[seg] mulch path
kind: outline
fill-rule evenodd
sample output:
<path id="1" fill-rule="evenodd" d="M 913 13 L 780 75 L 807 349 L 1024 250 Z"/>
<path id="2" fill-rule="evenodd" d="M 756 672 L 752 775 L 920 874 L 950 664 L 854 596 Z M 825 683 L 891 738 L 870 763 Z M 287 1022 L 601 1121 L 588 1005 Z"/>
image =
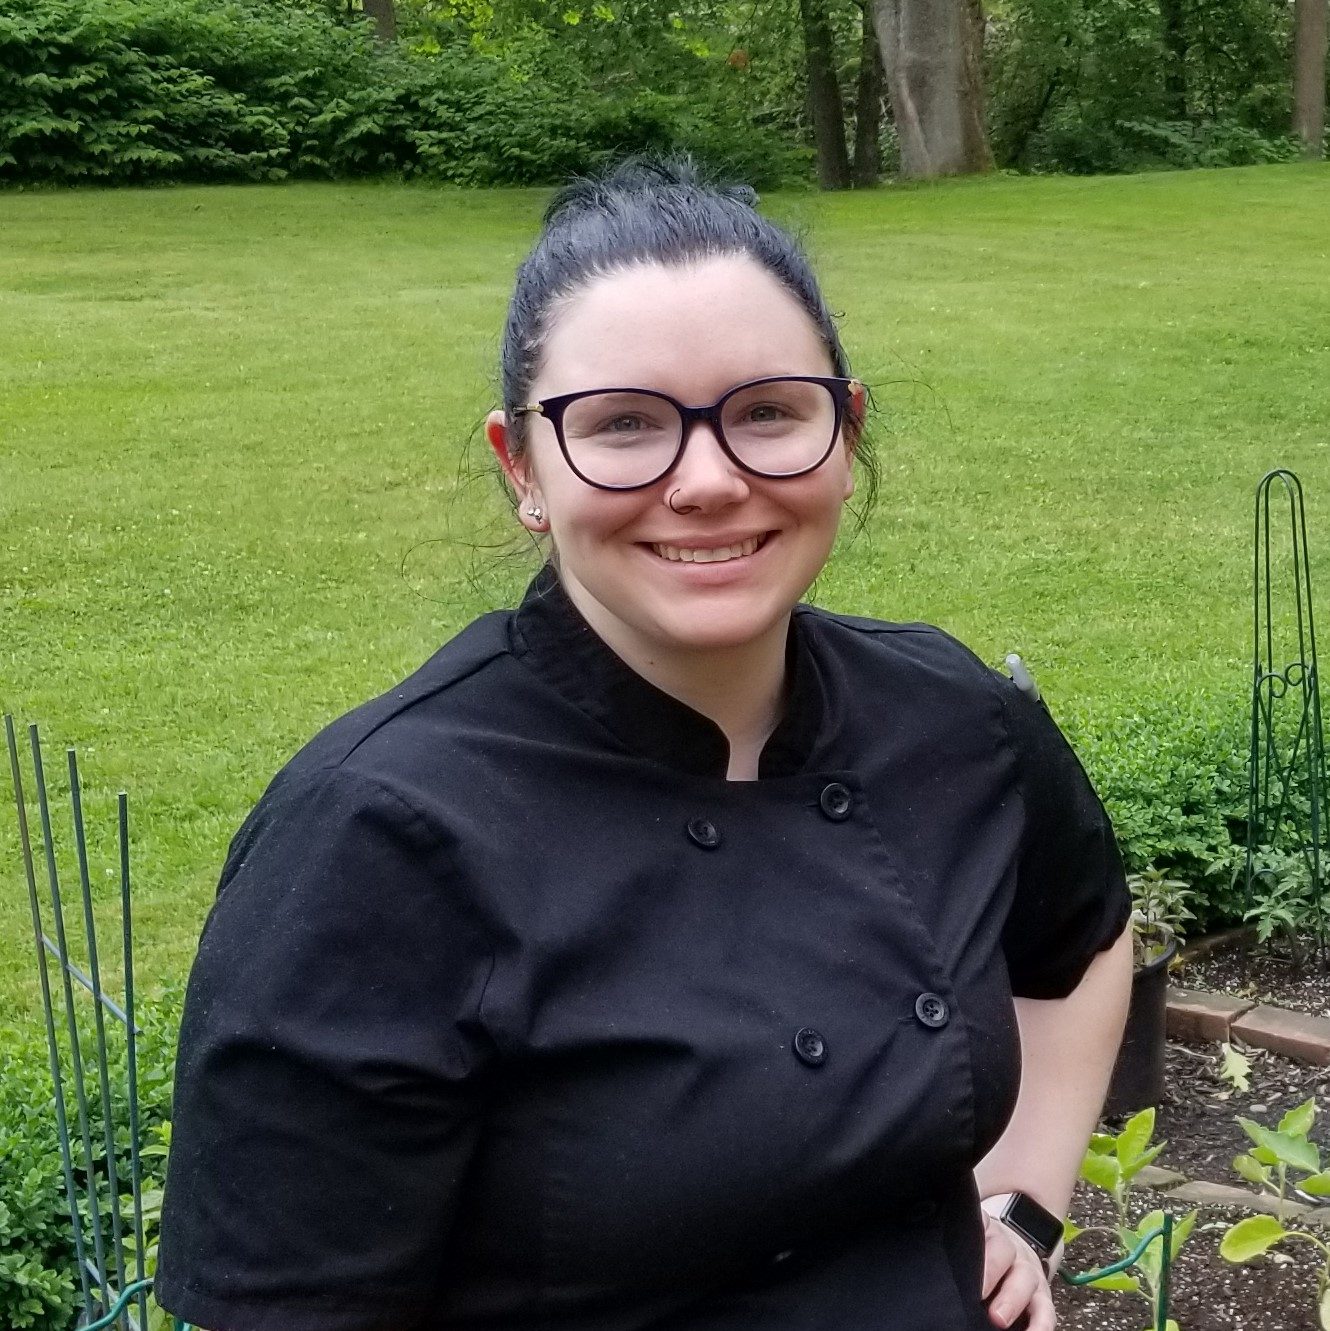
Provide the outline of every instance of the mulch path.
<path id="1" fill-rule="evenodd" d="M 1247 1049 L 1252 1065 L 1249 1091 L 1239 1092 L 1220 1078 L 1218 1045 L 1169 1042 L 1165 1101 L 1158 1107 L 1155 1139 L 1169 1142 L 1157 1163 L 1194 1179 L 1243 1186 L 1231 1170 L 1231 1159 L 1250 1145 L 1234 1117 L 1240 1114 L 1273 1127 L 1283 1113 L 1313 1095 L 1322 1110 L 1310 1136 L 1330 1156 L 1330 1068 L 1314 1068 L 1263 1050 Z M 1183 1331 L 1233 1331 L 1255 1327 L 1265 1331 L 1319 1331 L 1314 1303 L 1320 1252 L 1299 1241 L 1246 1265 L 1233 1265 L 1220 1258 L 1216 1247 L 1225 1229 L 1249 1213 L 1207 1206 L 1198 1218 L 1196 1229 L 1174 1263 L 1171 1314 Z M 1064 1331 L 1139 1331 L 1153 1324 L 1147 1303 L 1133 1295 L 1075 1288 L 1058 1279 L 1054 1288 L 1060 1328 Z M 1073 1198 L 1071 1216 L 1079 1225 L 1113 1223 L 1112 1207 L 1104 1194 L 1080 1182 Z M 1077 1273 L 1103 1265 L 1119 1256 L 1099 1236 L 1084 1236 L 1071 1246 L 1066 1268 Z M 1147 1211 L 1166 1205 L 1178 1219 L 1189 1209 L 1179 1202 L 1168 1203 L 1167 1194 L 1141 1189 L 1130 1208 L 1133 1222 Z M 1330 1227 L 1314 1231 L 1325 1241 L 1330 1241 Z"/>

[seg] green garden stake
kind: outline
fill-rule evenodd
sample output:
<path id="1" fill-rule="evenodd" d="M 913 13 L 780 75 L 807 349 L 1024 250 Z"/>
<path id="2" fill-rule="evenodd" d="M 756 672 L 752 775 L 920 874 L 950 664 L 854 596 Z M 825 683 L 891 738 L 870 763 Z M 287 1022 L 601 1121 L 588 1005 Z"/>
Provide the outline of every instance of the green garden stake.
<path id="1" fill-rule="evenodd" d="M 1161 1239 L 1159 1288 L 1155 1316 L 1154 1331 L 1167 1331 L 1171 1283 L 1173 1216 L 1165 1211 L 1161 1224 L 1144 1235 L 1130 1253 L 1116 1262 L 1089 1272 L 1073 1275 L 1063 1272 L 1059 1273 L 1065 1283 L 1075 1286 L 1089 1285 L 1102 1278 L 1125 1270 L 1139 1262 L 1151 1243 L 1156 1239 Z"/>
<path id="2" fill-rule="evenodd" d="M 124 973 L 124 1006 L 117 1004 L 103 989 L 78 764 L 74 749 L 67 750 L 72 827 L 82 910 L 82 940 L 86 969 L 74 961 L 68 942 L 52 813 L 37 726 L 28 729 L 35 797 L 40 823 L 39 851 L 49 892 L 53 938 L 46 932 L 21 762 L 13 718 L 5 714 L 4 727 L 16 806 L 21 856 L 27 884 L 54 1097 L 53 1104 L 76 1259 L 84 1331 L 148 1331 L 150 1278 L 146 1278 L 136 1039 L 141 1033 L 135 1021 L 127 796 L 122 791 L 117 798 L 119 897 Z M 126 1050 L 123 1083 L 127 1103 L 131 1216 L 121 1216 L 120 1177 L 116 1157 L 112 1068 L 107 1035 L 107 1015 L 126 1030 Z M 76 986 L 91 996 L 92 1022 L 82 1018 Z M 128 1264 L 126 1225 L 133 1235 L 133 1271 Z M 85 1200 L 89 1233 L 85 1232 L 79 1201 Z M 52 962 L 59 975 L 58 991 L 51 983 Z M 175 1331 L 190 1331 L 177 1319 Z M 76 1116 L 70 1120 L 71 1091 Z M 83 1179 L 83 1198 L 75 1181 Z"/>
<path id="3" fill-rule="evenodd" d="M 1291 891 L 1290 905 L 1312 929 L 1321 970 L 1327 969 L 1327 923 L 1323 902 L 1327 885 L 1322 843 L 1326 827 L 1326 765 L 1303 488 L 1295 473 L 1279 468 L 1264 475 L 1256 490 L 1253 566 L 1253 638 L 1247 836 L 1244 876 L 1244 913 L 1251 913 L 1253 901 L 1277 890 Z M 1287 540 L 1281 551 L 1271 532 L 1272 494 L 1281 486 L 1288 508 Z M 1278 569 L 1279 557 L 1287 558 L 1287 569 Z"/>

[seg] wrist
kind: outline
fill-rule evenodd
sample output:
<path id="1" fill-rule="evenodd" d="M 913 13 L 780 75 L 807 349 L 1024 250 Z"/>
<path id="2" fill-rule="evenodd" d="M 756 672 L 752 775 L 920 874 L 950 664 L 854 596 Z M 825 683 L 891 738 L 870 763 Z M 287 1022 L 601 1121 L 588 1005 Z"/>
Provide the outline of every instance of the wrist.
<path id="1" fill-rule="evenodd" d="M 1062 1219 L 1048 1210 L 1027 1194 L 1016 1191 L 1010 1191 L 991 1194 L 980 1199 L 981 1209 L 1001 1222 L 1035 1254 L 1049 1279 L 1056 1273 L 1061 1263 L 1065 1249 L 1062 1233 Z"/>

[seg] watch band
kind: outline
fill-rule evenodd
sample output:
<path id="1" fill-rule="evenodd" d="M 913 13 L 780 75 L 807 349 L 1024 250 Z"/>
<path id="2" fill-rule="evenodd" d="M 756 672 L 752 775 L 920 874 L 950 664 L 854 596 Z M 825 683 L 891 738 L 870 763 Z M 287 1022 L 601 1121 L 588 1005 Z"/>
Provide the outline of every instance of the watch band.
<path id="1" fill-rule="evenodd" d="M 1062 1239 L 1064 1226 L 1062 1220 L 1025 1193 L 1017 1191 L 1009 1194 L 997 1217 L 1026 1241 L 1047 1264 Z"/>

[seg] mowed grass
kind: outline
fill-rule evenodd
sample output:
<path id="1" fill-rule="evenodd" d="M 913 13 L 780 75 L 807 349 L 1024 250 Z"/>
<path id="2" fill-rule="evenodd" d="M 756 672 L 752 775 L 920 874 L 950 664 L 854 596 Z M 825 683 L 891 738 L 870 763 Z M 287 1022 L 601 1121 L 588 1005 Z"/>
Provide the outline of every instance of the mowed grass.
<path id="1" fill-rule="evenodd" d="M 52 789 L 64 792 L 64 746 L 80 751 L 96 898 L 112 919 L 114 791 L 131 792 L 140 979 L 151 986 L 186 973 L 229 837 L 277 767 L 326 720 L 397 681 L 475 614 L 516 597 L 530 568 L 478 548 L 506 523 L 477 426 L 495 397 L 497 339 L 514 268 L 536 231 L 543 191 L 453 192 L 366 184 L 0 195 L 0 708 L 42 725 Z M 1316 571 L 1330 546 L 1330 169 L 1299 166 L 1108 179 L 999 179 L 841 196 L 773 196 L 764 206 L 804 231 L 859 374 L 875 386 L 883 489 L 867 531 L 846 542 L 814 591 L 821 603 L 856 613 L 941 623 L 990 661 L 1022 651 L 1057 706 L 1111 718 L 1157 696 L 1244 700 L 1249 643 L 1251 494 L 1259 475 L 1276 464 L 1296 468 L 1307 487 Z M 0 804 L 0 1021 L 34 1019 L 32 936 L 12 815 Z"/>

